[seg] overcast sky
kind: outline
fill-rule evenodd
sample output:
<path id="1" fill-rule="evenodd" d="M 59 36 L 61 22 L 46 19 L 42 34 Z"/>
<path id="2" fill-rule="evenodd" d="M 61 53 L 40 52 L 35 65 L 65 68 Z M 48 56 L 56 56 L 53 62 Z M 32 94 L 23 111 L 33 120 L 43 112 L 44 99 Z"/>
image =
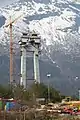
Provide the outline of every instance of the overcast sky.
<path id="1" fill-rule="evenodd" d="M 0 0 L 0 7 L 3 7 L 12 3 L 16 1 L 17 0 Z"/>

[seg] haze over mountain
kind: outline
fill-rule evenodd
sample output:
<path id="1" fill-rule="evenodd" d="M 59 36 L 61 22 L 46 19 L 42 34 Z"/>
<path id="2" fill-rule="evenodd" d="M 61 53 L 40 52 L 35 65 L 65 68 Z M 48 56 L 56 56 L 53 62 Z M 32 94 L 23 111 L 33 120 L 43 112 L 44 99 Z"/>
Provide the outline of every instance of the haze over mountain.
<path id="1" fill-rule="evenodd" d="M 7 24 L 9 20 L 9 16 L 11 15 L 13 20 L 14 19 L 21 14 L 24 14 L 21 18 L 17 20 L 15 24 L 13 26 L 13 34 L 14 44 L 16 52 L 16 55 L 19 51 L 19 47 L 18 43 L 18 39 L 19 41 L 23 31 L 27 31 L 27 29 L 32 30 L 30 31 L 34 30 L 40 34 L 42 38 L 42 53 L 40 61 L 41 81 L 45 82 L 46 84 L 47 76 L 46 78 L 47 73 L 51 73 L 50 84 L 61 91 L 63 93 L 68 94 L 72 94 L 72 95 L 77 93 L 79 88 L 80 88 L 80 3 L 75 1 L 75 2 L 71 0 L 21 0 L 6 6 L 0 8 L 0 49 L 1 57 L 0 61 L 1 61 L 5 61 L 3 65 L 2 62 L 1 63 L 0 71 L 1 71 L 5 69 L 7 71 L 1 73 L 1 78 L 5 81 L 7 81 L 9 73 L 10 72 L 6 73 L 9 71 L 9 61 L 3 59 L 10 59 L 5 57 L 5 56 L 9 56 L 9 28 L 3 28 L 3 25 Z M 32 72 L 31 65 L 28 69 L 29 74 L 33 72 Z M 17 71 L 19 71 L 19 67 L 18 66 Z M 19 59 L 18 56 L 17 59 Z"/>

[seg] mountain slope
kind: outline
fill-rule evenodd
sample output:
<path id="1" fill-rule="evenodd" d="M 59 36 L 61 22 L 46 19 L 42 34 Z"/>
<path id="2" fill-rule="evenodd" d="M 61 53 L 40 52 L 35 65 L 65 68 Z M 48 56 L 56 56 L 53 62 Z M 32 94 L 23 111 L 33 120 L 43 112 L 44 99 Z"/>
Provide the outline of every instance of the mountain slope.
<path id="1" fill-rule="evenodd" d="M 15 49 L 18 53 L 19 49 L 18 42 L 18 39 L 19 41 L 22 34 L 22 32 L 27 31 L 27 29 L 34 30 L 38 32 L 41 35 L 42 39 L 42 53 L 41 58 L 42 62 L 40 68 L 42 72 L 43 68 L 43 63 L 45 63 L 44 66 L 45 70 L 41 73 L 41 80 L 45 82 L 46 82 L 47 79 L 46 74 L 50 72 L 52 77 L 50 79 L 50 83 L 55 87 L 63 92 L 67 94 L 73 94 L 74 91 L 76 95 L 76 91 L 78 92 L 79 85 L 80 81 L 80 73 L 79 75 L 80 67 L 80 5 L 78 2 L 74 2 L 70 0 L 23 0 L 25 1 L 21 0 L 14 4 L 4 7 L 0 9 L 0 18 L 1 16 L 0 23 L 0 40 L 1 48 L 0 46 L 1 51 L 1 55 L 6 54 L 4 55 L 9 54 L 9 30 L 8 28 L 4 29 L 3 26 L 4 25 L 9 21 L 9 16 L 11 15 L 14 20 L 18 15 L 23 13 L 25 15 L 18 20 L 17 20 L 13 27 L 13 36 L 14 42 Z M 47 64 L 47 69 L 46 67 Z"/>

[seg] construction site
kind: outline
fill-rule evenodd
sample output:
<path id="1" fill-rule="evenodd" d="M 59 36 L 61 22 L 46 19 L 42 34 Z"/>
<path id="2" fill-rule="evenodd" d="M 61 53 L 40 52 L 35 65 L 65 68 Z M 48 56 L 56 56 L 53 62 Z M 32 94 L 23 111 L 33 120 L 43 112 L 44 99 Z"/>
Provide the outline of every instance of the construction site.
<path id="1" fill-rule="evenodd" d="M 41 53 L 41 38 L 39 34 L 37 32 L 28 30 L 27 32 L 23 33 L 21 38 L 18 42 L 20 51 L 20 64 L 21 62 L 20 71 L 20 77 L 19 84 L 16 83 L 16 80 L 14 80 L 14 75 L 13 71 L 14 67 L 13 60 L 13 44 L 14 44 L 12 36 L 12 29 L 13 23 L 21 17 L 20 15 L 19 17 L 12 21 L 10 17 L 10 22 L 4 27 L 8 27 L 9 25 L 10 33 L 10 74 L 9 89 L 13 91 L 12 92 L 13 96 L 8 99 L 2 98 L 0 98 L 0 120 L 34 120 L 32 119 L 37 120 L 59 120 L 78 120 L 80 119 L 79 114 L 80 116 L 80 102 L 79 100 L 75 101 L 73 101 L 72 102 L 71 97 L 67 97 L 64 99 L 61 98 L 57 99 L 54 103 L 54 98 L 51 99 L 51 96 L 49 83 L 48 82 L 48 87 L 46 88 L 47 92 L 47 98 L 42 96 L 41 98 L 39 97 L 38 99 L 38 95 L 40 91 L 38 91 L 39 85 L 41 84 L 40 82 L 40 78 L 39 61 L 39 57 Z M 33 83 L 36 87 L 35 92 L 33 89 L 28 92 L 28 88 L 27 71 L 27 53 L 28 53 L 32 54 L 33 58 Z M 24 98 L 24 94 L 30 95 L 30 99 L 26 98 L 26 101 Z M 51 75 L 49 72 L 47 75 L 48 79 Z M 31 92 L 30 94 L 28 93 Z M 60 95 L 59 97 L 61 97 Z M 60 99 L 60 102 L 59 100 Z"/>
<path id="2" fill-rule="evenodd" d="M 74 98 L 71 97 L 73 96 L 68 96 L 62 95 L 59 91 L 55 89 L 50 85 L 49 78 L 51 77 L 51 73 L 47 70 L 47 84 L 45 85 L 41 82 L 40 73 L 40 56 L 42 53 L 42 43 L 44 48 L 44 42 L 41 37 L 39 33 L 34 30 L 32 31 L 28 29 L 24 32 L 23 32 L 21 37 L 20 38 L 17 42 L 17 43 L 19 47 L 19 53 L 21 54 L 17 55 L 20 57 L 20 68 L 18 76 L 19 80 L 18 82 L 15 76 L 15 70 L 14 60 L 15 62 L 14 53 L 14 48 L 13 31 L 13 27 L 16 21 L 17 21 L 24 15 L 21 15 L 16 18 L 12 20 L 11 16 L 9 22 L 4 27 L 4 29 L 9 29 L 9 73 L 8 89 L 5 88 L 5 91 L 2 87 L 2 95 L 0 92 L 0 120 L 44 120 L 80 120 L 80 89 L 78 92 L 78 99 Z M 27 57 L 28 55 L 31 56 L 33 62 L 32 63 L 32 69 L 33 73 L 31 73 L 32 78 L 28 79 L 27 62 Z M 54 64 L 54 62 L 50 56 L 49 54 L 48 57 Z M 47 53 L 47 51 L 45 48 L 45 52 Z M 31 81 L 30 85 L 28 82 L 30 82 Z"/>

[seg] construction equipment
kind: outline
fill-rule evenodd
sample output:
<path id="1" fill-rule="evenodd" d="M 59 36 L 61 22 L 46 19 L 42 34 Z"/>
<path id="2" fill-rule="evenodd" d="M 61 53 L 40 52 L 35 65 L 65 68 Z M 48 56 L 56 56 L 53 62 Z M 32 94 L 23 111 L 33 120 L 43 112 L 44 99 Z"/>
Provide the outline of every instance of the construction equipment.
<path id="1" fill-rule="evenodd" d="M 13 45 L 12 32 L 12 24 L 18 20 L 22 15 L 19 16 L 13 20 L 12 20 L 10 15 L 10 20 L 8 24 L 4 26 L 7 27 L 9 26 L 10 30 L 10 84 L 12 84 L 13 80 Z"/>

